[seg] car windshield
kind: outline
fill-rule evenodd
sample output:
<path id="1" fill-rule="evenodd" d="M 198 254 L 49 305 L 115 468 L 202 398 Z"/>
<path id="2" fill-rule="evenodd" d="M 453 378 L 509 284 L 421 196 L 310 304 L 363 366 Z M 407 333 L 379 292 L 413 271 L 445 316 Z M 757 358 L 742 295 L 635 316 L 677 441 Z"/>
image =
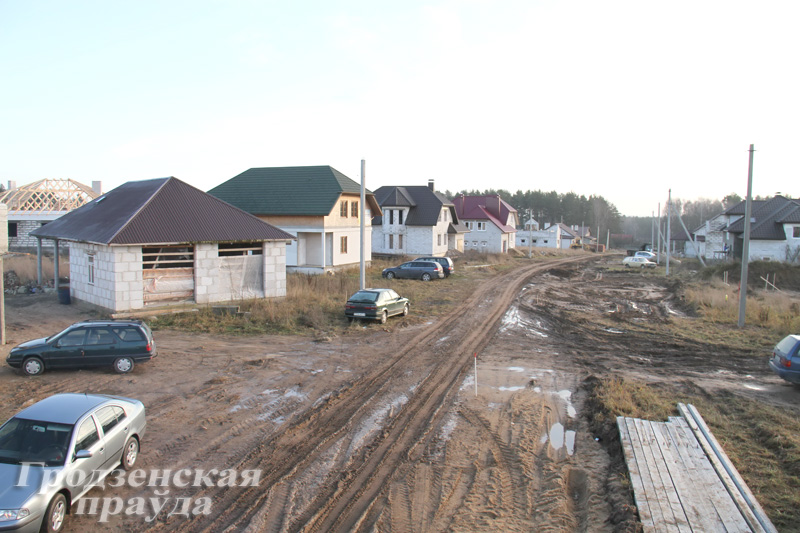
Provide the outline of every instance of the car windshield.
<path id="1" fill-rule="evenodd" d="M 0 462 L 12 464 L 32 463 L 47 466 L 58 466 L 64 464 L 71 434 L 73 429 L 73 425 L 37 421 L 18 418 L 13 418 L 0 428 Z"/>
<path id="2" fill-rule="evenodd" d="M 357 291 L 349 300 L 352 302 L 364 302 L 371 303 L 377 301 L 379 293 L 371 291 Z"/>

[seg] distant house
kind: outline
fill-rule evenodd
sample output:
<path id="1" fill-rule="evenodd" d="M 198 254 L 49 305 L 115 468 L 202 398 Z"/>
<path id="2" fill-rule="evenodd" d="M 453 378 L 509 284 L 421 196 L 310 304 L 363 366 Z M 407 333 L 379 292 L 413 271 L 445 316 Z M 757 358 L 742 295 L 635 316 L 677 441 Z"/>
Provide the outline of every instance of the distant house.
<path id="1" fill-rule="evenodd" d="M 561 249 L 569 249 L 573 243 L 578 241 L 581 237 L 578 229 L 570 227 L 562 223 L 558 223 L 557 226 L 559 226 L 561 233 Z"/>
<path id="2" fill-rule="evenodd" d="M 302 166 L 298 167 L 280 167 L 252 168 L 211 189 L 208 193 L 289 233 L 297 239 L 288 246 L 286 253 L 287 270 L 316 274 L 335 269 L 358 266 L 360 259 L 360 184 L 329 166 Z M 365 195 L 366 202 L 365 247 L 365 262 L 371 262 L 372 218 L 382 212 L 372 192 L 367 191 Z"/>
<path id="3" fill-rule="evenodd" d="M 546 225 L 544 229 L 530 230 L 528 225 L 525 229 L 517 231 L 516 236 L 516 248 L 523 249 L 530 247 L 537 248 L 549 248 L 560 249 L 562 246 L 562 230 L 559 224 Z"/>
<path id="4" fill-rule="evenodd" d="M 7 235 L 10 251 L 33 251 L 39 241 L 29 233 L 84 205 L 102 194 L 101 182 L 94 181 L 91 188 L 76 181 L 68 179 L 44 179 L 17 188 L 15 181 L 9 181 L 8 190 L 0 194 L 0 202 L 8 207 Z M 47 241 L 47 245 L 53 246 L 51 242 Z"/>
<path id="5" fill-rule="evenodd" d="M 767 260 L 789 262 L 797 262 L 800 255 L 800 201 L 786 198 L 779 195 L 769 200 L 753 202 L 751 210 L 751 221 L 749 251 L 749 260 Z M 728 235 L 727 241 L 732 245 L 733 257 L 741 259 L 743 252 L 745 201 L 725 211 L 725 215 L 731 220 L 724 230 Z"/>
<path id="6" fill-rule="evenodd" d="M 517 210 L 501 199 L 499 195 L 471 196 L 461 195 L 453 200 L 458 218 L 470 230 L 465 236 L 465 250 L 475 250 L 483 252 L 498 253 L 506 252 L 515 247 L 515 241 L 516 227 L 519 223 Z"/>
<path id="7" fill-rule="evenodd" d="M 171 303 L 194 302 L 200 304 L 251 298 L 286 296 L 285 249 L 293 236 L 175 178 L 162 178 L 126 183 L 89 203 L 32 232 L 34 238 L 54 241 L 57 255 L 60 241 L 70 242 L 70 297 L 116 312 L 126 312 Z"/>
<path id="8" fill-rule="evenodd" d="M 464 234 L 468 231 L 465 225 L 459 223 L 454 204 L 443 195 L 434 191 L 434 181 L 429 179 L 428 186 L 385 186 L 375 190 L 375 197 L 381 207 L 382 215 L 373 217 L 372 250 L 374 254 L 401 255 L 425 255 L 444 256 L 449 249 L 464 251 Z"/>

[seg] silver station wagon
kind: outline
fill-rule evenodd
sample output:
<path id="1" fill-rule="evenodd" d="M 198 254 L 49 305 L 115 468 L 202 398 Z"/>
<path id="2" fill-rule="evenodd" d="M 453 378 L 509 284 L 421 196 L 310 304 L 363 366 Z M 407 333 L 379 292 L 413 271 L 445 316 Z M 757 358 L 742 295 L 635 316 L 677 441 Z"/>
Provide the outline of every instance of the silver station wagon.
<path id="1" fill-rule="evenodd" d="M 140 441 L 145 432 L 145 407 L 137 400 L 113 396 L 69 393 L 51 396 L 23 410 L 0 427 L 0 531 L 57 532 L 63 529 L 72 504 L 120 465 L 126 470 L 133 468 L 139 453 Z"/>

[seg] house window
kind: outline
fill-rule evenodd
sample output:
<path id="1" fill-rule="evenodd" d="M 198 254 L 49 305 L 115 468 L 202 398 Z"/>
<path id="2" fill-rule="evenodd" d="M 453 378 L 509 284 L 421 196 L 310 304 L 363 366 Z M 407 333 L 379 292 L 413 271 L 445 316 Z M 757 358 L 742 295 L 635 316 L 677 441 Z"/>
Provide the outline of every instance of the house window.
<path id="1" fill-rule="evenodd" d="M 389 241 L 388 240 L 389 244 L 388 247 L 389 249 L 393 249 L 394 243 L 393 235 L 391 233 L 388 237 Z"/>
<path id="2" fill-rule="evenodd" d="M 351 217 L 357 218 L 358 216 L 359 204 L 357 201 L 353 201 L 352 203 L 351 201 Z"/>
<path id="3" fill-rule="evenodd" d="M 438 234 L 437 237 L 437 245 L 440 246 L 441 246 L 441 234 Z"/>
<path id="4" fill-rule="evenodd" d="M 340 239 L 340 251 L 342 254 L 346 254 L 348 250 L 347 249 L 347 236 L 342 236 Z"/>
<path id="5" fill-rule="evenodd" d="M 340 216 L 345 218 L 348 216 L 348 212 L 347 207 L 348 209 L 348 202 L 343 200 L 340 204 Z"/>
<path id="6" fill-rule="evenodd" d="M 797 227 L 793 227 L 793 238 L 800 238 L 800 226 L 795 226 Z M 9 231 L 9 236 L 11 236 L 10 232 Z M 9 226 L 10 228 L 10 223 Z"/>
<path id="7" fill-rule="evenodd" d="M 263 242 L 241 242 L 237 243 L 218 243 L 218 257 L 253 255 L 263 255 Z"/>
<path id="8" fill-rule="evenodd" d="M 546 238 L 544 241 L 545 245 L 546 244 L 549 242 Z"/>
<path id="9" fill-rule="evenodd" d="M 403 247 L 403 236 L 404 235 L 400 234 L 398 236 L 398 249 L 402 249 Z"/>
<path id="10" fill-rule="evenodd" d="M 395 224 L 394 223 L 394 210 L 388 210 L 389 216 L 389 225 Z"/>
<path id="11" fill-rule="evenodd" d="M 87 281 L 90 285 L 94 285 L 95 281 L 95 254 L 87 254 L 87 266 L 88 264 L 87 273 Z"/>
<path id="12" fill-rule="evenodd" d="M 18 233 L 18 226 L 16 222 L 9 222 L 8 225 L 8 237 L 17 237 Z M 799 228 L 795 228 L 796 231 Z"/>
<path id="13" fill-rule="evenodd" d="M 179 246 L 147 247 L 142 247 L 142 269 L 185 268 L 193 268 L 194 264 L 194 246 Z"/>
<path id="14" fill-rule="evenodd" d="M 486 223 L 484 222 L 477 222 L 477 230 L 480 231 L 485 231 L 486 229 Z"/>
<path id="15" fill-rule="evenodd" d="M 403 210 L 398 210 L 398 224 L 402 225 L 403 223 Z"/>

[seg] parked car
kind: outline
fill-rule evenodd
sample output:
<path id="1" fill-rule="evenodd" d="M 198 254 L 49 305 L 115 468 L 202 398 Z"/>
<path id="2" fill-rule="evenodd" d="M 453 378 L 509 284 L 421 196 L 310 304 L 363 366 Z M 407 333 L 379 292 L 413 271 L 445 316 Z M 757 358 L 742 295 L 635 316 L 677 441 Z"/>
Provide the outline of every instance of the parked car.
<path id="1" fill-rule="evenodd" d="M 157 356 L 156 346 L 150 329 L 144 322 L 137 320 L 98 320 L 77 323 L 50 337 L 29 341 L 12 348 L 6 360 L 9 366 L 22 369 L 26 375 L 38 375 L 47 370 L 58 368 L 83 368 L 109 366 L 119 373 L 126 373 L 132 371 L 135 364 Z"/>
<path id="2" fill-rule="evenodd" d="M 137 400 L 114 396 L 69 393 L 51 396 L 23 410 L 0 427 L 0 530 L 60 532 L 64 526 L 71 505 L 120 465 L 126 470 L 132 469 L 137 459 L 146 425 L 144 405 Z"/>
<path id="3" fill-rule="evenodd" d="M 780 377 L 785 380 L 796 384 L 800 384 L 800 355 L 798 352 L 800 349 L 800 335 L 789 335 L 780 341 L 773 350 L 773 355 L 769 362 L 770 368 Z"/>
<path id="4" fill-rule="evenodd" d="M 657 257 L 655 253 L 648 251 L 638 251 L 633 255 L 636 257 L 644 257 L 651 261 L 655 262 Z"/>
<path id="5" fill-rule="evenodd" d="M 629 267 L 652 268 L 656 268 L 657 264 L 649 260 L 645 257 L 637 256 L 624 257 L 623 262 L 624 266 Z"/>
<path id="6" fill-rule="evenodd" d="M 424 281 L 429 281 L 436 278 L 440 279 L 445 277 L 442 267 L 438 262 L 430 261 L 418 261 L 417 260 L 404 263 L 396 267 L 387 268 L 383 270 L 382 276 L 388 279 L 400 278 L 405 279 L 420 279 Z"/>
<path id="7" fill-rule="evenodd" d="M 360 290 L 351 296 L 345 304 L 345 315 L 351 321 L 355 319 L 366 319 L 379 320 L 382 324 L 386 322 L 389 316 L 399 315 L 406 316 L 410 308 L 410 303 L 408 299 L 400 296 L 392 289 L 381 288 Z"/>
<path id="8" fill-rule="evenodd" d="M 454 264 L 451 258 L 447 257 L 426 256 L 422 257 L 418 257 L 413 261 L 434 261 L 438 263 L 442 266 L 445 277 L 450 276 L 454 271 Z"/>

